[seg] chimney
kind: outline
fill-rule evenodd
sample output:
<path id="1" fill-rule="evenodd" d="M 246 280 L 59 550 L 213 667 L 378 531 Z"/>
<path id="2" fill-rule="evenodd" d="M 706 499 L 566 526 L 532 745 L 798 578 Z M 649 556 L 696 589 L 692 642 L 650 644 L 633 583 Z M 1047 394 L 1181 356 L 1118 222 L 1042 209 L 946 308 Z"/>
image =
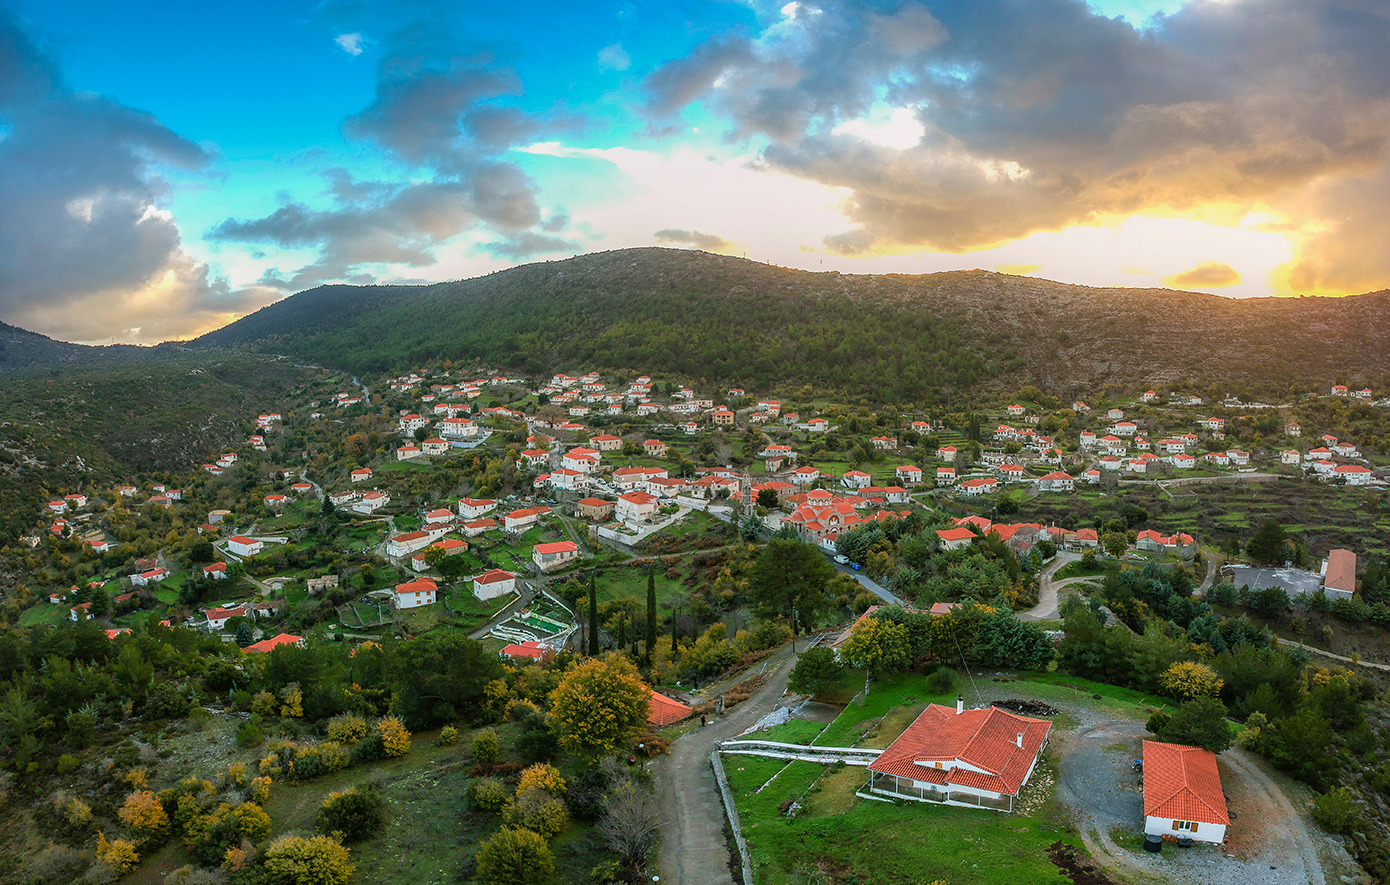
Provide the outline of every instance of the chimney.
<path id="1" fill-rule="evenodd" d="M 1018 733 L 1016 736 L 1016 746 L 1021 749 L 1023 746 L 1023 733 Z"/>
<path id="2" fill-rule="evenodd" d="M 964 705 L 963 696 L 958 695 L 956 702 L 956 711 L 957 715 L 958 715 L 964 712 Z"/>

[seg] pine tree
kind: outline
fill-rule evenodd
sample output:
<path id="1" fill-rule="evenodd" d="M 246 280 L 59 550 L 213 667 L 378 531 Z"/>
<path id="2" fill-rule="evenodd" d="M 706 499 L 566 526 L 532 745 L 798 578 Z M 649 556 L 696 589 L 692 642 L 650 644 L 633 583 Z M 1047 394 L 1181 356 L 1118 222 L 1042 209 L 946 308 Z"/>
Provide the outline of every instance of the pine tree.
<path id="1" fill-rule="evenodd" d="M 645 647 L 646 665 L 650 667 L 653 659 L 657 633 L 656 592 L 653 572 L 649 569 L 647 587 L 646 614 L 646 640 Z"/>
<path id="2" fill-rule="evenodd" d="M 588 652 L 591 656 L 599 654 L 599 640 L 598 609 L 595 582 L 595 573 L 591 569 L 589 579 L 589 625 Z"/>

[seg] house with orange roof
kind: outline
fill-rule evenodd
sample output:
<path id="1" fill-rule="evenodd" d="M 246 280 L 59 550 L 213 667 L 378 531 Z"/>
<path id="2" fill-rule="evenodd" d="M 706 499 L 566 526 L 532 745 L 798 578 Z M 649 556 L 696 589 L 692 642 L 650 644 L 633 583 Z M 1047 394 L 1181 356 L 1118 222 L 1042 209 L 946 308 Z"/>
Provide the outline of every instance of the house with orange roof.
<path id="1" fill-rule="evenodd" d="M 503 530 L 510 533 L 521 531 L 537 523 L 541 517 L 552 512 L 549 507 L 539 506 L 538 507 L 518 509 L 507 514 L 503 517 Z"/>
<path id="2" fill-rule="evenodd" d="M 1075 479 L 1065 472 L 1057 471 L 1046 474 L 1039 479 L 1038 488 L 1040 492 L 1053 491 L 1074 491 Z"/>
<path id="3" fill-rule="evenodd" d="M 650 704 L 647 720 L 649 724 L 656 728 L 663 728 L 681 721 L 693 715 L 693 708 L 687 705 L 650 689 Z"/>
<path id="4" fill-rule="evenodd" d="M 966 480 L 958 486 L 964 496 L 977 496 L 985 494 L 994 490 L 999 484 L 998 480 L 992 477 L 980 477 Z"/>
<path id="5" fill-rule="evenodd" d="M 437 601 L 438 585 L 432 580 L 428 578 L 418 578 L 418 579 L 397 585 L 393 588 L 392 599 L 396 609 L 408 609 L 433 604 Z"/>
<path id="6" fill-rule="evenodd" d="M 625 522 L 637 522 L 651 517 L 656 511 L 659 505 L 659 498 L 645 491 L 634 490 L 625 493 L 618 498 L 614 511 L 616 518 Z"/>
<path id="7" fill-rule="evenodd" d="M 618 451 L 622 449 L 622 441 L 620 437 L 609 434 L 593 436 L 589 441 L 593 448 L 599 452 Z"/>
<path id="8" fill-rule="evenodd" d="M 517 575 L 501 569 L 492 569 L 474 577 L 472 592 L 479 600 L 486 600 L 515 593 L 517 589 Z"/>
<path id="9" fill-rule="evenodd" d="M 371 470 L 366 468 L 350 471 L 350 476 L 351 482 L 356 483 L 371 480 L 373 475 Z"/>
<path id="10" fill-rule="evenodd" d="M 550 571 L 580 558 L 580 551 L 576 544 L 571 541 L 556 542 L 536 544 L 533 549 L 532 560 L 542 572 Z"/>
<path id="11" fill-rule="evenodd" d="M 272 638 L 262 640 L 244 648 L 244 652 L 250 654 L 263 654 L 268 653 L 279 647 L 289 645 L 303 647 L 304 643 L 303 637 L 291 634 L 281 633 Z"/>
<path id="12" fill-rule="evenodd" d="M 1352 599 L 1356 590 L 1356 578 L 1357 556 L 1349 550 L 1339 548 L 1330 550 L 1328 557 L 1322 563 L 1323 588 L 1326 596 L 1331 599 Z"/>
<path id="13" fill-rule="evenodd" d="M 1220 844 L 1224 841 L 1230 821 L 1215 754 L 1205 749 L 1156 741 L 1144 740 L 1142 745 L 1144 830 L 1146 834 L 1172 839 L 1185 839 Z"/>
<path id="14" fill-rule="evenodd" d="M 643 447 L 646 454 L 653 457 L 664 457 L 667 449 L 667 444 L 659 439 L 649 439 L 644 441 Z"/>
<path id="15" fill-rule="evenodd" d="M 1022 716 L 996 707 L 965 711 L 963 699 L 958 698 L 954 709 L 932 703 L 869 767 L 868 793 L 886 798 L 1012 811 L 1015 798 L 1032 775 L 1051 728 L 1051 722 Z"/>
<path id="16" fill-rule="evenodd" d="M 576 502 L 576 511 L 579 516 L 591 520 L 605 520 L 612 515 L 615 509 L 615 503 L 601 498 L 593 497 L 587 497 Z"/>
<path id="17" fill-rule="evenodd" d="M 935 530 L 941 542 L 941 546 L 947 550 L 954 550 L 968 546 L 978 536 L 968 528 L 961 526 L 952 528 Z"/>
<path id="18" fill-rule="evenodd" d="M 898 466 L 895 471 L 895 476 L 898 482 L 906 486 L 916 485 L 921 483 L 923 478 L 923 473 L 921 468 L 915 465 L 909 464 Z"/>
<path id="19" fill-rule="evenodd" d="M 535 639 L 518 644 L 508 644 L 501 649 L 500 655 L 514 662 L 527 660 L 536 661 L 542 660 L 548 655 L 554 655 L 554 651 Z"/>
<path id="20" fill-rule="evenodd" d="M 841 484 L 849 489 L 862 489 L 870 486 L 872 482 L 872 478 L 869 474 L 856 470 L 850 470 L 841 477 Z"/>

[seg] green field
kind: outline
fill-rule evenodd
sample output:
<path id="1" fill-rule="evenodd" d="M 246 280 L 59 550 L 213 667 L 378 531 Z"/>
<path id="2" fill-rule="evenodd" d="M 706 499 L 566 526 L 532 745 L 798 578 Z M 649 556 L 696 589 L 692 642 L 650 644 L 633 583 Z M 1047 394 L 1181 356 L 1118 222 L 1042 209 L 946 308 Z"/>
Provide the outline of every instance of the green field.
<path id="1" fill-rule="evenodd" d="M 636 599 L 645 604 L 647 585 L 646 568 L 615 567 L 600 570 L 596 578 L 597 597 L 600 603 L 622 598 Z M 658 608 L 665 609 L 686 597 L 688 590 L 677 580 L 672 580 L 658 569 L 655 578 Z"/>

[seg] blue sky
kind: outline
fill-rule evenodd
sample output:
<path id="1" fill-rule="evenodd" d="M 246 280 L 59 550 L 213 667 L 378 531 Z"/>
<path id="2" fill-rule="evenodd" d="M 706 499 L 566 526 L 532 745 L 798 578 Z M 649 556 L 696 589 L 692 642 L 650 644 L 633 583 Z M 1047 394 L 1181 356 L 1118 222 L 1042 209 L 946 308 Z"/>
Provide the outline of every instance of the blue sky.
<path id="1" fill-rule="evenodd" d="M 0 2 L 0 319 L 69 340 L 151 342 L 196 334 L 306 287 L 328 282 L 431 282 L 600 249 L 656 245 L 706 249 L 792 266 L 874 273 L 980 267 L 1095 285 L 1176 286 L 1239 296 L 1354 293 L 1390 285 L 1390 259 L 1373 221 L 1390 190 L 1387 166 L 1390 16 L 1383 5 L 1355 0 L 1106 0 L 1048 0 L 479 4 L 326 0 L 318 3 Z"/>

